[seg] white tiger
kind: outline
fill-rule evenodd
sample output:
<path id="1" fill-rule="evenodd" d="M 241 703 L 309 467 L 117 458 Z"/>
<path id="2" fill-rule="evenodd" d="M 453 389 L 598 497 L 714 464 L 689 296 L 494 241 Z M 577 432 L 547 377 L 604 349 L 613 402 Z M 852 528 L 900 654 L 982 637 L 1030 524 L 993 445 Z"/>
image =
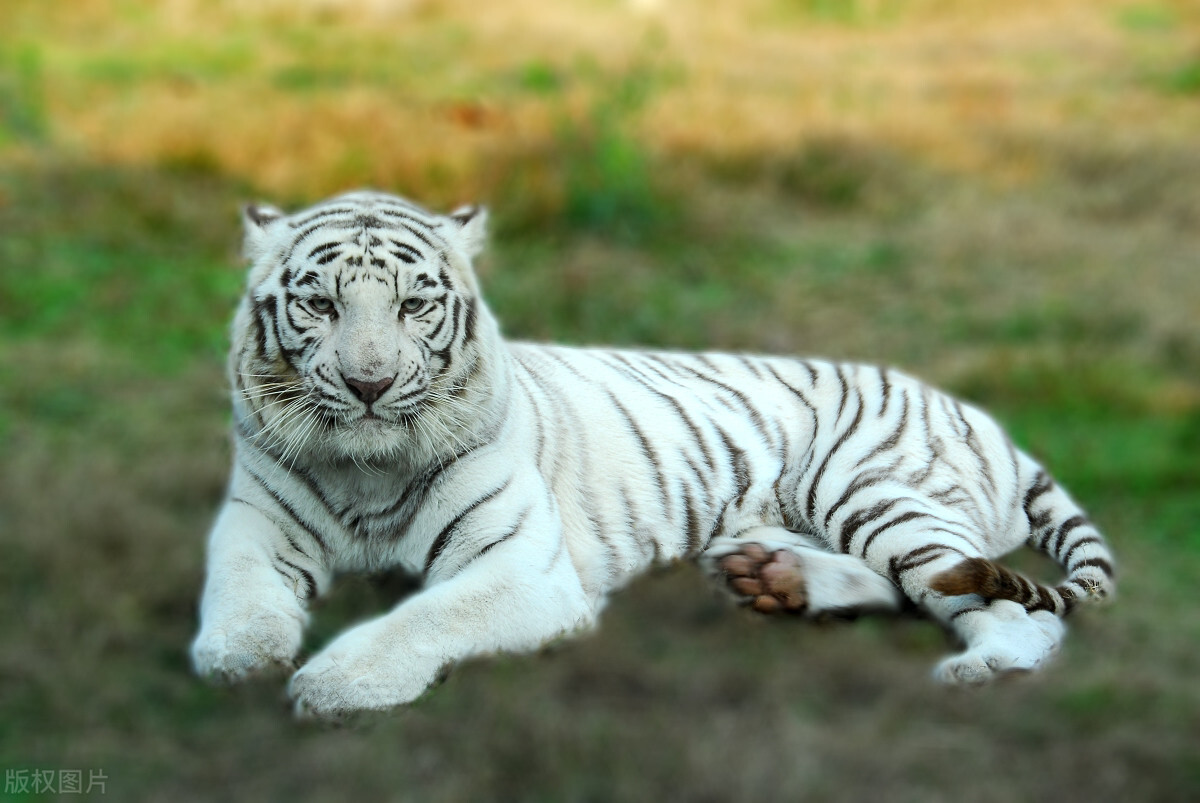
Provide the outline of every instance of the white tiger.
<path id="1" fill-rule="evenodd" d="M 559 348 L 506 342 L 480 296 L 470 262 L 483 245 L 486 214 L 472 207 L 441 217 L 395 196 L 356 191 L 289 216 L 271 207 L 247 207 L 245 252 L 253 262 L 234 324 L 231 357 L 236 454 L 229 493 L 212 531 L 193 662 L 199 674 L 231 681 L 273 664 L 295 666 L 309 603 L 328 588 L 333 573 L 401 567 L 423 579 L 422 589 L 385 614 L 341 635 L 296 671 L 288 686 L 298 712 L 318 715 L 395 706 L 416 699 L 452 661 L 497 650 L 526 650 L 595 622 L 609 592 L 654 562 L 695 557 L 756 609 L 817 613 L 896 608 L 904 595 L 954 631 L 966 649 L 942 661 L 935 674 L 948 682 L 979 682 L 1005 672 L 1040 668 L 1064 636 L 1060 618 L 1078 601 L 1112 591 L 1112 558 L 1101 536 L 1066 493 L 983 413 L 889 369 L 801 359 Z M 1024 543 L 1045 551 L 1068 571 L 1057 588 L 1041 587 L 990 561 Z"/>

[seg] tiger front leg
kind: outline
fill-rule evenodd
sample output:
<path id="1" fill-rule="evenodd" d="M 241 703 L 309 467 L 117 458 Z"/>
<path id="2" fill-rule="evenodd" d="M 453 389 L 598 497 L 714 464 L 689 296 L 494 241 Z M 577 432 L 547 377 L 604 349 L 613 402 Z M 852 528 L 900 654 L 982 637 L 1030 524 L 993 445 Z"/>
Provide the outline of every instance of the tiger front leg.
<path id="1" fill-rule="evenodd" d="M 275 523 L 257 509 L 238 499 L 227 502 L 219 515 L 209 541 L 206 579 L 200 607 L 200 628 L 190 650 L 194 669 L 200 676 L 220 682 L 233 682 L 274 667 L 294 667 L 308 617 L 304 601 L 328 580 L 323 568 L 294 548 Z"/>
<path id="2" fill-rule="evenodd" d="M 533 534 L 508 538 L 474 559 L 450 578 L 439 581 L 404 601 L 387 614 L 357 626 L 337 638 L 293 675 L 289 689 L 298 716 L 331 717 L 358 710 L 381 710 L 404 704 L 418 698 L 435 680 L 444 667 L 468 657 L 500 651 L 531 651 L 556 636 L 591 624 L 595 614 L 557 531 L 552 538 Z"/>

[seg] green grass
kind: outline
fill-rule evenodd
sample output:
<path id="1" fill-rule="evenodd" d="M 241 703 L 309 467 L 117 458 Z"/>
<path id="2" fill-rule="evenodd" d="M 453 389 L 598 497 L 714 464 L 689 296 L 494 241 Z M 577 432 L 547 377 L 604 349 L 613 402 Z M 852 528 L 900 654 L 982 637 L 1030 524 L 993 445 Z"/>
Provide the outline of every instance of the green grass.
<path id="1" fill-rule="evenodd" d="M 46 133 L 46 121 L 42 95 L 42 62 L 40 53 L 36 47 L 27 44 L 16 46 L 0 46 L 0 147 L 16 143 L 42 140 Z"/>

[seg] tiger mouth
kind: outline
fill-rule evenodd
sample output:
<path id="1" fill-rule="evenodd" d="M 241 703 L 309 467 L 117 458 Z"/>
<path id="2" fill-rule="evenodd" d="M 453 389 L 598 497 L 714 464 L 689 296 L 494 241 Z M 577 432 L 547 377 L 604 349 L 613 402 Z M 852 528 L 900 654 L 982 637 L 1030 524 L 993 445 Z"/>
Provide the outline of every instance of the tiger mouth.
<path id="1" fill-rule="evenodd" d="M 413 421 L 420 417 L 423 405 L 420 401 L 398 410 L 391 409 L 382 411 L 369 407 L 359 415 L 354 417 L 344 417 L 338 422 L 345 427 L 353 427 L 361 425 L 390 426 L 410 426 Z"/>

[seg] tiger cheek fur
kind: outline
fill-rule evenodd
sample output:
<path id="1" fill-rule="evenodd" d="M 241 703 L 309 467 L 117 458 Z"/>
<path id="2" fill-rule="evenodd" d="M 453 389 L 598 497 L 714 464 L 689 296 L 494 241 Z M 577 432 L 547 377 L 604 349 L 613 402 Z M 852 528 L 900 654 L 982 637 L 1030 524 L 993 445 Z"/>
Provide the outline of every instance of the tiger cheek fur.
<path id="1" fill-rule="evenodd" d="M 1063 638 L 1060 617 L 1077 604 L 1112 591 L 1112 558 L 1101 535 L 1065 492 L 983 413 L 889 369 L 802 359 L 563 348 L 506 342 L 479 294 L 470 261 L 483 247 L 486 213 L 470 207 L 442 217 L 398 197 L 359 191 L 289 215 L 267 206 L 246 208 L 247 292 L 235 316 L 230 363 L 236 452 L 229 492 L 212 530 L 193 661 L 199 674 L 231 681 L 296 660 L 310 601 L 325 591 L 336 572 L 402 568 L 422 578 L 423 588 L 394 609 L 343 634 L 296 671 L 289 687 L 299 713 L 321 715 L 399 705 L 419 696 L 445 666 L 469 656 L 501 650 L 525 650 L 594 622 L 608 594 L 654 562 L 694 557 L 754 609 L 812 616 L 896 608 L 906 596 L 954 632 L 966 649 L 940 663 L 935 675 L 946 682 L 971 683 L 1043 666 Z M 1051 588 L 1033 583 L 993 561 L 1025 543 L 1049 554 L 1067 570 L 1064 582 Z"/>

